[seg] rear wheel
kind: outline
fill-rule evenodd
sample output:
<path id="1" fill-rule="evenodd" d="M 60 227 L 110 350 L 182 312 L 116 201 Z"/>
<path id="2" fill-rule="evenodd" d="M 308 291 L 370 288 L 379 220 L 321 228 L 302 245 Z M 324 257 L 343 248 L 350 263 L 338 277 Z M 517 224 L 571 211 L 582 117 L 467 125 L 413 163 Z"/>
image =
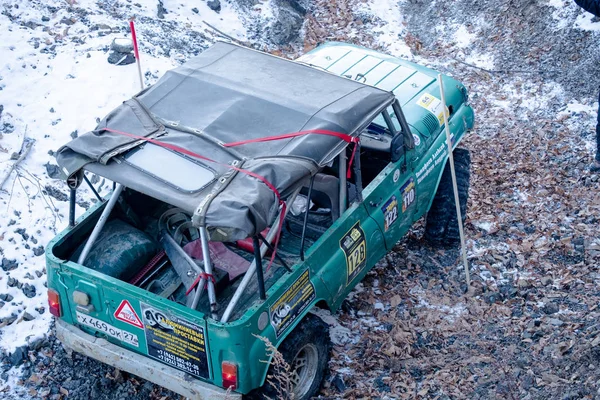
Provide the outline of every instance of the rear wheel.
<path id="1" fill-rule="evenodd" d="M 293 400 L 307 400 L 313 397 L 320 388 L 328 361 L 331 344 L 327 325 L 319 318 L 312 314 L 307 314 L 302 323 L 283 341 L 278 350 L 290 368 L 286 371 L 280 367 L 271 365 L 268 372 L 268 377 L 263 387 L 253 392 L 249 397 L 254 399 L 275 398 L 292 398 L 289 393 L 280 393 L 284 390 L 293 393 Z M 287 389 L 282 388 L 277 379 L 273 377 L 277 374 L 286 374 L 283 380 L 290 383 Z"/>
<path id="2" fill-rule="evenodd" d="M 460 240 L 459 230 L 454 197 L 450 166 L 447 162 L 445 168 L 431 207 L 427 215 L 425 234 L 425 238 L 434 245 L 456 245 Z M 457 184 L 462 219 L 463 225 L 467 217 L 466 216 L 470 175 L 470 155 L 469 151 L 465 149 L 457 148 L 453 152 Z"/>

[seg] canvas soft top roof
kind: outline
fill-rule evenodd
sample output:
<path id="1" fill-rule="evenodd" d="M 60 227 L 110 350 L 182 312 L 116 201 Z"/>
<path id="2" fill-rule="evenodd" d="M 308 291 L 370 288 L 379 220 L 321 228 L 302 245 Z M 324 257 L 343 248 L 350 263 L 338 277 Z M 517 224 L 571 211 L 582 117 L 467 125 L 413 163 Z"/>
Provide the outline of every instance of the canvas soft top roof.
<path id="1" fill-rule="evenodd" d="M 274 186 L 284 199 L 342 151 L 349 143 L 337 137 L 315 134 L 286 139 L 228 147 L 223 144 L 308 130 L 328 130 L 354 137 L 380 112 L 394 101 L 394 94 L 297 63 L 228 43 L 219 42 L 198 56 L 164 75 L 157 83 L 121 105 L 102 120 L 96 129 L 73 140 L 58 151 L 57 162 L 70 177 L 84 169 L 181 208 L 193 215 L 194 224 L 208 228 L 212 240 L 228 241 L 248 237 L 268 226 L 277 212 L 278 202 L 273 191 L 262 181 L 230 167 L 231 165 L 262 176 Z M 160 142 L 148 143 L 138 137 L 152 138 Z M 194 157 L 191 153 L 210 158 L 213 162 Z M 189 150 L 189 155 L 182 154 L 176 148 Z"/>

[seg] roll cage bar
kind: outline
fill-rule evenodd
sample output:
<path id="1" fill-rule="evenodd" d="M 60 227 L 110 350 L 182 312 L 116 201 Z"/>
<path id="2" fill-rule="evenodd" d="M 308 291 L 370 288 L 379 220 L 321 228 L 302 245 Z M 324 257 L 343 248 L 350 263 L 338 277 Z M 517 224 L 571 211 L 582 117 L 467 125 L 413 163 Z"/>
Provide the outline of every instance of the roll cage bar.
<path id="1" fill-rule="evenodd" d="M 166 222 L 162 220 L 159 224 L 161 244 L 187 290 L 188 298 L 186 306 L 195 310 L 206 287 L 207 289 L 212 319 L 218 319 L 218 306 L 215 289 L 215 284 L 210 256 L 208 235 L 206 227 L 192 227 L 198 231 L 203 253 L 202 266 L 195 262 L 183 249 L 179 242 L 182 233 L 177 230 L 173 233 L 161 226 Z M 222 323 L 228 322 L 242 295 L 256 272 L 259 293 L 259 297 L 262 301 L 266 300 L 266 294 L 263 267 L 263 259 L 267 251 L 271 251 L 285 269 L 292 271 L 282 258 L 278 257 L 273 244 L 276 237 L 279 233 L 279 228 L 289 209 L 280 207 L 280 211 L 271 226 L 265 238 L 259 233 L 252 237 L 254 258 L 220 319 Z M 414 140 L 397 98 L 392 104 L 393 116 L 384 108 L 382 114 L 392 138 L 403 134 L 405 148 L 414 149 Z M 93 245 L 103 228 L 124 188 L 120 183 L 113 186 L 113 192 L 90 235 L 77 261 L 80 265 L 84 263 Z M 347 169 L 346 150 L 339 154 L 339 200 L 340 216 L 347 209 Z M 299 259 L 304 260 L 304 249 L 310 202 L 313 190 L 314 176 L 312 176 L 308 188 L 308 201 L 303 220 Z M 360 156 L 357 156 L 352 167 L 356 177 L 357 201 L 362 202 L 362 185 L 360 169 Z M 71 184 L 70 189 L 70 205 L 69 224 L 72 228 L 75 224 L 76 184 Z M 100 197 L 91 182 L 86 178 L 84 172 L 84 180 L 96 196 Z M 287 201 L 291 204 L 300 192 L 300 187 L 293 192 Z M 400 132 L 396 128 L 392 117 L 398 118 Z M 178 209 L 171 209 L 167 218 L 175 215 Z M 360 155 L 360 142 L 357 142 L 358 153 Z M 190 223 L 184 228 L 192 228 Z"/>

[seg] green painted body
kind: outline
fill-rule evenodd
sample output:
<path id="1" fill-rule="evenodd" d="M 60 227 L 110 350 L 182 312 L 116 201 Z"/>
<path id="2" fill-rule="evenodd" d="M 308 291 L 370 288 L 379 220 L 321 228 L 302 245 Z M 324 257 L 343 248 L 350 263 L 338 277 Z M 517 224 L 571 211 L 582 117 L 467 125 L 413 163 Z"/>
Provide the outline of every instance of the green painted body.
<path id="1" fill-rule="evenodd" d="M 250 305 L 240 319 L 227 323 L 220 323 L 205 315 L 131 285 L 67 260 L 66 249 L 86 239 L 105 205 L 98 203 L 79 218 L 75 227 L 66 229 L 47 245 L 48 287 L 57 291 L 61 299 L 63 320 L 91 334 L 102 335 L 95 330 L 77 323 L 73 291 L 78 290 L 89 294 L 94 310 L 89 315 L 137 336 L 139 345 L 135 346 L 108 336 L 107 340 L 137 353 L 147 354 L 144 330 L 116 319 L 114 315 L 122 300 L 128 300 L 139 317 L 142 313 L 141 302 L 170 315 L 185 319 L 205 329 L 205 345 L 209 366 L 209 375 L 205 380 L 222 387 L 221 368 L 222 360 L 238 364 L 238 392 L 245 393 L 264 384 L 268 365 L 265 344 L 254 335 L 266 337 L 277 347 L 301 321 L 303 316 L 317 304 L 335 311 L 353 288 L 430 207 L 448 156 L 444 132 L 435 115 L 416 103 L 424 93 L 440 97 L 435 71 L 411 63 L 355 46 L 334 43 L 322 45 L 299 60 L 336 73 L 361 79 L 370 84 L 395 91 L 417 143 L 414 149 L 408 149 L 398 162 L 389 164 L 363 191 L 363 202 L 352 204 L 306 252 L 305 261 L 292 266 L 292 273 L 286 273 L 267 291 L 267 299 Z M 259 318 L 308 270 L 315 295 L 290 324 L 277 335 L 271 322 L 259 330 Z M 450 124 L 454 146 L 474 124 L 474 114 L 466 99 L 466 91 L 460 83 L 444 76 L 447 104 L 452 106 Z M 348 256 L 343 250 L 344 245 L 349 245 Z"/>

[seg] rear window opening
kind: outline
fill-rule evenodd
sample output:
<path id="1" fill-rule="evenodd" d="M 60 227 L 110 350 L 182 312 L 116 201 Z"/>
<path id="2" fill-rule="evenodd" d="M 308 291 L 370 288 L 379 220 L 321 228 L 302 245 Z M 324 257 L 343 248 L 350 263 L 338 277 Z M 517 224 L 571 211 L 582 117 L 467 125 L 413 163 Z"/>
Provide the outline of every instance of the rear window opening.
<path id="1" fill-rule="evenodd" d="M 122 159 L 125 162 L 168 185 L 185 192 L 196 192 L 201 190 L 207 186 L 215 180 L 215 171 L 208 166 L 190 157 L 184 155 L 150 143 L 146 143 L 128 152 Z"/>
<path id="2" fill-rule="evenodd" d="M 201 246 L 197 229 L 192 227 L 190 216 L 170 205 L 130 189 L 125 189 L 83 264 L 88 268 L 128 283 L 185 306 L 189 306 L 189 294 L 169 257 L 165 253 L 164 242 L 161 238 L 161 230 L 165 230 L 199 266 L 203 267 Z M 254 259 L 252 238 L 230 243 L 209 242 L 217 298 L 219 318 L 236 291 L 244 274 Z M 305 195 L 299 195 L 294 205 L 284 221 L 277 250 L 277 257 L 271 262 L 271 250 L 263 258 L 263 265 L 265 288 L 267 292 L 287 271 L 284 264 L 290 267 L 299 262 L 302 228 L 307 201 Z M 319 187 L 324 191 L 314 190 L 309 212 L 304 249 L 305 253 L 335 220 L 331 212 L 340 212 L 326 187 L 336 177 L 324 177 L 325 182 Z M 73 229 L 51 249 L 54 255 L 60 259 L 76 263 L 101 213 L 102 208 Z M 248 288 L 243 293 L 239 303 L 245 306 L 236 308 L 230 320 L 238 319 L 259 297 L 257 279 L 252 279 Z M 195 309 L 209 315 L 211 308 L 205 291 Z M 266 236 L 268 229 L 261 233 Z"/>

